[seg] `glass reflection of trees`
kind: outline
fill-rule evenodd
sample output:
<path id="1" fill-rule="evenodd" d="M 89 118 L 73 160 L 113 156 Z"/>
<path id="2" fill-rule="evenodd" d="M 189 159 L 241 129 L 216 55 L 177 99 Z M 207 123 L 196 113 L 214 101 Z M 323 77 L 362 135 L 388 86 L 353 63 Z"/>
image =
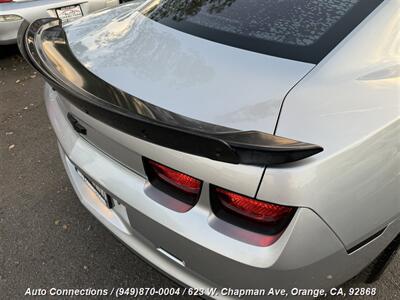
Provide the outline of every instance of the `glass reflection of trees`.
<path id="1" fill-rule="evenodd" d="M 191 0 L 187 1 L 183 0 L 162 0 L 158 6 L 154 10 L 149 13 L 149 17 L 157 21 L 168 18 L 177 21 L 182 21 L 191 16 L 197 15 L 203 8 L 207 10 L 208 13 L 212 14 L 216 14 L 222 12 L 226 8 L 231 6 L 236 0 Z"/>

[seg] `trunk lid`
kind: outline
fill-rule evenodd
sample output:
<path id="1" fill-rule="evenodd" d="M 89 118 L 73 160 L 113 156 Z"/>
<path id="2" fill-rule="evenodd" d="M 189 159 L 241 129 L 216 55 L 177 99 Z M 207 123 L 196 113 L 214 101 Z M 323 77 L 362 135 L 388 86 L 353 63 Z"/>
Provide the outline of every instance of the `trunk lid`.
<path id="1" fill-rule="evenodd" d="M 128 5 L 115 10 L 105 11 L 77 21 L 65 28 L 70 46 L 74 54 L 81 63 L 92 72 L 107 82 L 141 99 L 163 108 L 194 119 L 227 127 L 243 130 L 257 130 L 269 133 L 273 133 L 284 97 L 293 86 L 313 68 L 313 64 L 290 60 L 257 53 L 228 46 L 196 37 L 158 23 L 134 11 L 134 7 Z"/>

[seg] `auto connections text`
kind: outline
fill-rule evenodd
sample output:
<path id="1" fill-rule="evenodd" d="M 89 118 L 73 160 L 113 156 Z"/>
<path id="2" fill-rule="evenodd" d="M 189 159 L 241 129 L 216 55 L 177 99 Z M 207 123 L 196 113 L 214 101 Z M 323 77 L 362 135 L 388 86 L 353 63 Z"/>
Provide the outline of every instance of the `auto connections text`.
<path id="1" fill-rule="evenodd" d="M 275 297 L 300 297 L 308 296 L 314 298 L 332 296 L 340 297 L 353 296 L 377 296 L 377 289 L 372 287 L 362 288 L 333 288 L 329 289 L 295 288 L 288 289 L 274 288 L 264 288 L 260 289 L 256 288 L 250 289 L 223 288 L 219 289 L 215 288 L 186 288 L 180 287 L 162 288 L 150 287 L 126 288 L 122 287 L 106 289 L 88 288 L 56 288 L 27 288 L 24 294 L 26 296 L 53 296 L 57 297 L 64 296 L 70 297 L 79 296 L 97 297 L 106 296 L 113 296 L 116 298 L 129 296 L 130 297 L 159 296 L 167 297 L 171 296 L 188 296 L 199 297 L 203 296 L 212 297 L 225 296 L 241 298 L 254 296 Z"/>

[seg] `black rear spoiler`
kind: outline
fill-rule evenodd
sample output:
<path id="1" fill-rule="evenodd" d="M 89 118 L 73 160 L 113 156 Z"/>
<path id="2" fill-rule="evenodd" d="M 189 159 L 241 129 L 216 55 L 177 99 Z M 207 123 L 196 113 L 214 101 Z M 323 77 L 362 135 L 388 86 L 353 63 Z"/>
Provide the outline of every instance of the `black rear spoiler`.
<path id="1" fill-rule="evenodd" d="M 69 101 L 83 111 L 97 119 L 113 127 L 126 133 L 149 142 L 180 151 L 224 162 L 236 164 L 273 165 L 287 163 L 303 159 L 323 151 L 322 147 L 277 136 L 257 131 L 241 131 L 203 122 L 182 116 L 158 107 L 129 94 L 109 84 L 86 69 L 74 56 L 69 46 L 66 35 L 61 25 L 61 20 L 54 18 L 47 18 L 38 20 L 30 24 L 26 22 L 22 24 L 18 36 L 18 46 L 25 59 L 42 74 L 50 85 Z"/>

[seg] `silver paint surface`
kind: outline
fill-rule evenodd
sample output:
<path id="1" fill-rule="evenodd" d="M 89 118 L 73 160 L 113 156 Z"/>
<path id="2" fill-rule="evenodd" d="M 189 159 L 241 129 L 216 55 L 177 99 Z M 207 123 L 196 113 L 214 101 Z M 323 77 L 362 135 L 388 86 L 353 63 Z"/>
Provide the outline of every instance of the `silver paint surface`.
<path id="1" fill-rule="evenodd" d="M 289 89 L 311 69 L 314 65 L 269 56 L 238 49 L 202 39 L 178 31 L 160 24 L 145 17 L 133 10 L 116 15 L 111 11 L 91 16 L 65 28 L 72 52 L 85 67 L 107 82 L 141 99 L 176 113 L 198 120 L 241 130 L 258 130 L 268 133 L 273 133 L 282 101 Z"/>
<path id="2" fill-rule="evenodd" d="M 323 218 L 339 236 L 348 249 L 375 233 L 400 216 L 400 36 L 398 32 L 400 21 L 400 0 L 385 2 L 380 6 L 303 80 L 292 90 L 285 101 L 276 134 L 323 145 L 324 151 L 309 159 L 279 168 L 267 168 L 257 197 L 264 200 L 311 208 Z"/>

